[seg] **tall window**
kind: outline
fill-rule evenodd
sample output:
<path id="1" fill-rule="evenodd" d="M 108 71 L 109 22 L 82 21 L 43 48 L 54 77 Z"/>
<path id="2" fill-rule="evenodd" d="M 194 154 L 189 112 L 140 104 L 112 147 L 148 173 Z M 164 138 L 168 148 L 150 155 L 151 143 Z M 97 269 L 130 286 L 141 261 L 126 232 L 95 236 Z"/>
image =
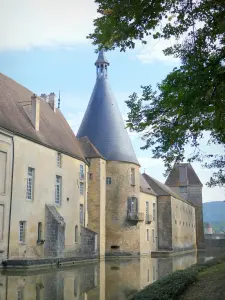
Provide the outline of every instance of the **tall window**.
<path id="1" fill-rule="evenodd" d="M 156 217 L 156 205 L 157 204 L 153 203 L 153 221 L 155 221 Z"/>
<path id="2" fill-rule="evenodd" d="M 147 241 L 149 241 L 149 229 L 147 229 L 146 233 L 147 237 L 146 235 L 147 238 Z"/>
<path id="3" fill-rule="evenodd" d="M 57 175 L 56 176 L 55 194 L 55 203 L 59 205 L 61 204 L 62 190 L 62 177 Z"/>
<path id="4" fill-rule="evenodd" d="M 131 168 L 131 174 L 130 177 L 131 175 L 130 180 L 131 185 L 135 185 L 135 168 Z"/>
<path id="5" fill-rule="evenodd" d="M 26 198 L 27 200 L 31 200 L 33 199 L 33 195 L 34 179 L 34 169 L 29 167 L 28 169 L 27 180 L 27 187 Z"/>
<path id="6" fill-rule="evenodd" d="M 106 184 L 111 184 L 112 182 L 112 181 L 111 177 L 106 177 Z"/>
<path id="7" fill-rule="evenodd" d="M 181 186 L 180 189 L 180 193 L 187 193 L 187 186 Z"/>
<path id="8" fill-rule="evenodd" d="M 150 202 L 146 201 L 146 223 L 149 223 L 149 203 Z"/>
<path id="9" fill-rule="evenodd" d="M 152 231 L 152 242 L 155 243 L 155 232 L 153 228 Z"/>
<path id="10" fill-rule="evenodd" d="M 57 167 L 61 168 L 62 164 L 62 158 L 61 153 L 58 152 L 57 155 Z"/>
<path id="11" fill-rule="evenodd" d="M 24 299 L 23 294 L 23 288 L 19 288 L 17 291 L 17 300 L 23 300 Z"/>
<path id="12" fill-rule="evenodd" d="M 84 177 L 84 166 L 82 165 L 80 165 L 80 179 L 82 179 L 83 181 Z"/>
<path id="13" fill-rule="evenodd" d="M 20 221 L 19 224 L 19 242 L 21 243 L 25 243 L 26 227 L 26 221 Z"/>
<path id="14" fill-rule="evenodd" d="M 40 222 L 38 222 L 38 241 L 41 241 L 42 239 L 42 223 Z"/>
<path id="15" fill-rule="evenodd" d="M 4 240 L 3 239 L 3 235 L 4 221 L 4 205 L 2 204 L 0 204 L 0 241 Z"/>
<path id="16" fill-rule="evenodd" d="M 80 204 L 80 224 L 82 224 L 83 226 L 84 220 L 84 208 L 83 204 Z"/>
<path id="17" fill-rule="evenodd" d="M 138 212 L 138 201 L 137 197 L 129 197 L 128 200 L 128 213 L 135 214 Z"/>
<path id="18" fill-rule="evenodd" d="M 80 182 L 80 195 L 84 195 L 84 183 L 82 182 Z"/>
<path id="19" fill-rule="evenodd" d="M 79 242 L 78 241 L 78 227 L 76 224 L 75 229 L 75 243 Z"/>

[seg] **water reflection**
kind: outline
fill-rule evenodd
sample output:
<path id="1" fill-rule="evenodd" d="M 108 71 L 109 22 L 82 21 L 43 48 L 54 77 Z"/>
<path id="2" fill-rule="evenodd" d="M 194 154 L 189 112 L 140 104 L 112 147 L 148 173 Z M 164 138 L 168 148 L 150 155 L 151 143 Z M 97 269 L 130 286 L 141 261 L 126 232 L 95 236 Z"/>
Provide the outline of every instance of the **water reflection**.
<path id="1" fill-rule="evenodd" d="M 92 263 L 81 266 L 75 266 L 72 268 L 53 269 L 50 271 L 5 271 L 0 274 L 0 300 L 47 300 L 112 300 L 125 300 L 128 296 L 158 279 L 174 271 L 186 268 L 196 263 L 199 258 L 196 253 L 183 256 L 177 256 L 165 259 L 161 258 L 155 259 L 148 257 L 137 259 L 127 259 L 121 260 L 113 259 L 106 262 L 96 263 Z M 200 260 L 204 259 L 201 255 Z"/>

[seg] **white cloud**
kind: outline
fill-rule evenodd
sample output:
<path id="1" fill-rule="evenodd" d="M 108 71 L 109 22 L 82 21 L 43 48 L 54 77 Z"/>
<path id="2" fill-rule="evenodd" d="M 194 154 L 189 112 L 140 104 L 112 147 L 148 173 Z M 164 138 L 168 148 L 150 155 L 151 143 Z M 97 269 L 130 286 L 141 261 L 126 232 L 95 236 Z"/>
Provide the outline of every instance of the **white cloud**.
<path id="1" fill-rule="evenodd" d="M 38 0 L 21 0 L 17 1 L 13 0 L 1 1 L 0 18 L 0 50 L 11 50 L 17 49 L 21 50 L 30 49 L 31 47 L 60 46 L 70 47 L 78 43 L 87 43 L 86 36 L 93 30 L 93 20 L 97 15 L 97 7 L 93 0 Z"/>

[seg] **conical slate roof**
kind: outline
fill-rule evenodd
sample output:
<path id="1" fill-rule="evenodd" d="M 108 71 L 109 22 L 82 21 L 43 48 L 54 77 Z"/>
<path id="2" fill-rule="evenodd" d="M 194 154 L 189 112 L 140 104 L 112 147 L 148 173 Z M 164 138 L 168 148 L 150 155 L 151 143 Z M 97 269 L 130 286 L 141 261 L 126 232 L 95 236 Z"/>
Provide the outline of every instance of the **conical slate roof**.
<path id="1" fill-rule="evenodd" d="M 114 97 L 110 88 L 107 77 L 107 73 L 98 75 L 93 92 L 83 119 L 77 134 L 77 138 L 87 136 L 91 142 L 104 157 L 107 160 L 120 161 L 133 163 L 139 165 L 139 163 L 134 152 L 132 145 L 125 127 L 125 125 Z M 105 57 L 105 63 L 108 63 Z"/>

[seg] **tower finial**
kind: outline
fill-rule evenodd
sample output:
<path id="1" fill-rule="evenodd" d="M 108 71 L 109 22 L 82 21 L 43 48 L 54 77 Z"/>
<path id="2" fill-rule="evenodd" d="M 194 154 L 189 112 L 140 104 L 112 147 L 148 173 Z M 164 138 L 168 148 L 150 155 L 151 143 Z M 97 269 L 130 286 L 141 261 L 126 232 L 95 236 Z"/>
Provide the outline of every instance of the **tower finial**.
<path id="1" fill-rule="evenodd" d="M 60 107 L 60 100 L 61 102 L 60 95 L 60 91 L 59 89 L 59 93 L 58 104 L 58 110 Z"/>
<path id="2" fill-rule="evenodd" d="M 104 51 L 102 48 L 99 52 L 98 57 L 95 63 L 96 68 L 97 78 L 99 78 L 103 77 L 107 78 L 107 69 L 110 64 L 109 63 L 105 56 Z"/>

